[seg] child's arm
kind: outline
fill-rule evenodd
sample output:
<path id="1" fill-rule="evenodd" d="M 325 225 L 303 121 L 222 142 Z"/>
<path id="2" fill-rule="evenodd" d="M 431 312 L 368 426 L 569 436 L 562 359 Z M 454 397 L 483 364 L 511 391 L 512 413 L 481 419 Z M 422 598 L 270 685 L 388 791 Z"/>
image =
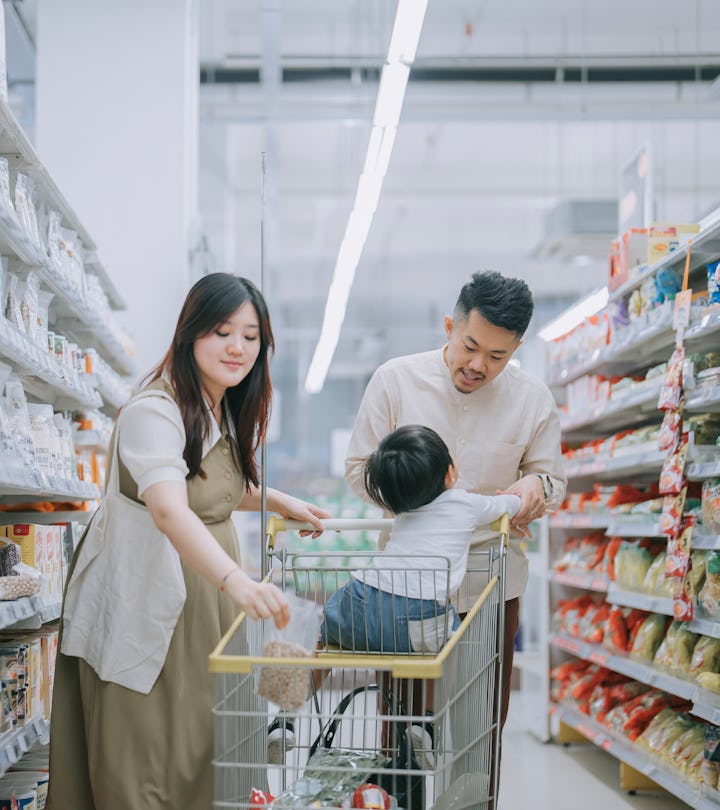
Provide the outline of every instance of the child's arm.
<path id="1" fill-rule="evenodd" d="M 502 494 L 493 496 L 489 496 L 476 494 L 468 494 L 472 500 L 475 514 L 477 527 L 488 525 L 507 512 L 511 518 L 519 511 L 521 504 L 521 500 L 517 495 L 509 494 Z"/>

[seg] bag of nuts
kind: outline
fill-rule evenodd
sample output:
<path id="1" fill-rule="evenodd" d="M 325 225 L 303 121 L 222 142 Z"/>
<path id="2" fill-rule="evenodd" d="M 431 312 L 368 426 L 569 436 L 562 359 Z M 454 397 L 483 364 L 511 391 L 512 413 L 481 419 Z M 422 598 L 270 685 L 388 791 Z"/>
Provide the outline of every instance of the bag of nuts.
<path id="1" fill-rule="evenodd" d="M 280 631 L 271 620 L 263 620 L 253 654 L 278 659 L 277 665 L 263 665 L 256 668 L 256 693 L 286 711 L 296 711 L 310 698 L 311 667 L 293 667 L 282 663 L 282 658 L 314 658 L 320 630 L 320 609 L 316 604 L 287 593 L 290 609 L 290 619 L 288 625 Z"/>

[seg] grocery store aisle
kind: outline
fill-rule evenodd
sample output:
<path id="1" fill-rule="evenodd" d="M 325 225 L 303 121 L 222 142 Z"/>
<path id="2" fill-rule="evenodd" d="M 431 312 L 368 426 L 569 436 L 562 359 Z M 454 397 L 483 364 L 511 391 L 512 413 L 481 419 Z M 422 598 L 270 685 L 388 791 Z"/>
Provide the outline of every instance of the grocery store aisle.
<path id="1" fill-rule="evenodd" d="M 684 810 L 689 807 L 675 797 L 665 793 L 648 793 L 632 796 L 619 790 L 619 763 L 613 758 L 592 744 L 579 744 L 566 747 L 550 743 L 544 744 L 522 730 L 518 716 L 519 701 L 515 701 L 515 714 L 511 698 L 509 718 L 504 733 L 503 771 L 501 781 L 499 810 L 576 810 L 581 807 L 585 810 Z"/>

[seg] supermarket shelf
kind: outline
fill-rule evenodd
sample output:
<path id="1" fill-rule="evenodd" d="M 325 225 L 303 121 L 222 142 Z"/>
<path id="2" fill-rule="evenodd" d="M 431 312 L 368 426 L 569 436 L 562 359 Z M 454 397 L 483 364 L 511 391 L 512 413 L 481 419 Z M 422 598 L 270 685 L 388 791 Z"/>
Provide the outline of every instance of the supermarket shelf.
<path id="1" fill-rule="evenodd" d="M 36 473 L 34 477 L 30 475 L 24 480 L 9 476 L 10 480 L 5 481 L 0 477 L 0 501 L 6 503 L 32 501 L 77 501 L 98 499 L 101 495 L 99 488 L 95 484 L 79 481 L 71 481 L 49 477 L 43 477 Z"/>
<path id="2" fill-rule="evenodd" d="M 542 654 L 538 652 L 522 651 L 515 651 L 513 658 L 513 667 L 520 670 L 531 673 L 539 677 L 542 677 L 547 674 L 547 664 Z"/>
<path id="3" fill-rule="evenodd" d="M 607 577 L 603 577 L 587 572 L 551 572 L 549 576 L 550 581 L 556 584 L 565 585 L 578 588 L 592 590 L 599 592 L 606 593 L 611 583 Z"/>
<path id="4" fill-rule="evenodd" d="M 718 810 L 718 804 L 711 798 L 704 795 L 699 786 L 695 787 L 681 776 L 650 757 L 647 753 L 629 741 L 622 741 L 611 735 L 609 731 L 591 718 L 570 707 L 560 705 L 553 707 L 552 711 L 562 722 L 576 730 L 590 741 L 613 756 L 646 776 L 696 810 Z"/>
<path id="5" fill-rule="evenodd" d="M 697 323 L 693 323 L 686 331 L 684 337 L 684 345 L 688 354 L 716 350 L 718 345 L 718 336 L 720 332 L 720 305 L 708 306 L 708 310 Z"/>
<path id="6" fill-rule="evenodd" d="M 71 522 L 87 524 L 93 515 L 95 510 L 88 511 L 78 510 L 60 510 L 49 512 L 23 511 L 16 512 L 12 511 L 0 511 L 0 525 L 6 525 L 16 523 L 25 523 L 47 525 L 59 523 L 67 523 Z"/>
<path id="7" fill-rule="evenodd" d="M 0 629 L 5 629 L 15 624 L 20 621 L 27 619 L 36 615 L 41 608 L 42 604 L 38 596 L 22 597 L 14 600 L 0 601 Z"/>
<path id="8" fill-rule="evenodd" d="M 720 639 L 720 623 L 707 619 L 699 618 L 693 620 L 688 624 L 688 628 L 693 632 Z"/>
<path id="9" fill-rule="evenodd" d="M 0 776 L 4 775 L 12 765 L 18 762 L 27 751 L 36 743 L 48 744 L 49 740 L 50 726 L 49 722 L 42 718 L 35 718 L 25 721 L 25 725 L 21 728 L 8 732 L 0 737 Z"/>
<path id="10" fill-rule="evenodd" d="M 550 519 L 550 527 L 564 529 L 606 529 L 610 519 L 609 513 L 600 514 L 560 513 L 553 515 Z"/>
<path id="11" fill-rule="evenodd" d="M 10 625 L 8 629 L 19 630 L 35 630 L 39 629 L 45 624 L 56 621 L 60 618 L 62 611 L 62 602 L 59 601 L 47 604 L 40 600 L 35 612 L 29 616 Z"/>
<path id="12" fill-rule="evenodd" d="M 684 408 L 686 412 L 716 413 L 720 412 L 720 385 L 713 387 L 706 387 L 698 389 L 691 389 L 686 392 L 686 402 Z"/>
<path id="13" fill-rule="evenodd" d="M 561 387 L 587 374 L 601 374 L 608 376 L 619 374 L 627 375 L 667 360 L 670 355 L 675 342 L 675 334 L 671 322 L 671 312 L 670 307 L 657 315 L 654 322 L 642 330 L 627 331 L 625 339 L 620 338 L 602 349 L 596 349 L 590 357 L 568 368 L 564 369 L 548 382 L 551 387 Z"/>
<path id="14" fill-rule="evenodd" d="M 66 224 L 78 233 L 87 251 L 96 251 L 96 245 L 42 163 L 33 146 L 20 126 L 6 101 L 0 98 L 0 153 L 8 156 L 17 154 L 24 170 L 41 187 L 43 195 L 52 206 L 60 212 Z M 112 306 L 117 309 L 124 309 L 125 305 L 117 289 L 94 253 L 86 259 L 100 280 Z"/>
<path id="15" fill-rule="evenodd" d="M 3 205 L 0 209 L 0 251 L 3 255 L 16 257 L 25 264 L 32 267 L 41 265 L 44 260 L 41 250 L 29 237 L 13 212 L 9 211 Z"/>
<path id="16" fill-rule="evenodd" d="M 649 664 L 645 664 L 626 656 L 614 655 L 602 646 L 590 644 L 556 633 L 551 639 L 551 643 L 556 647 L 575 656 L 592 662 L 635 680 L 693 702 L 692 713 L 707 719 L 716 724 L 720 724 L 720 696 L 702 688 L 692 681 L 673 676 Z"/>
<path id="17" fill-rule="evenodd" d="M 707 262 L 716 259 L 720 252 L 720 221 L 714 221 L 692 237 L 690 264 L 690 271 L 696 270 L 701 267 Z M 672 267 L 684 269 L 688 246 L 684 245 L 669 253 L 659 261 L 644 268 L 610 294 L 610 300 L 616 300 L 639 288 L 646 279 L 653 277 L 659 269 Z"/>
<path id="18" fill-rule="evenodd" d="M 26 391 L 39 400 L 54 405 L 59 410 L 78 408 L 96 408 L 103 404 L 99 395 L 87 382 L 77 379 L 70 382 L 71 372 L 67 368 L 48 352 L 44 352 L 24 334 L 19 331 L 5 318 L 0 315 L 0 358 L 11 365 L 16 371 L 21 380 Z"/>
<path id="19" fill-rule="evenodd" d="M 95 430 L 73 430 L 73 440 L 75 448 L 81 448 L 93 450 L 102 453 L 106 453 L 108 449 L 109 438 Z"/>
<path id="20" fill-rule="evenodd" d="M 607 601 L 613 604 L 639 609 L 671 616 L 673 615 L 673 602 L 672 598 L 624 590 L 612 583 L 608 589 L 607 594 Z"/>
<path id="21" fill-rule="evenodd" d="M 691 544 L 692 549 L 708 549 L 713 550 L 720 549 L 720 535 L 711 535 L 697 534 L 693 533 Z"/>
<path id="22" fill-rule="evenodd" d="M 92 374 L 90 376 L 101 396 L 106 410 L 109 408 L 114 412 L 125 404 L 132 394 L 132 386 L 115 373 L 103 370 Z"/>
<path id="23" fill-rule="evenodd" d="M 649 385 L 642 383 L 636 387 L 642 389 L 629 391 L 625 396 L 614 398 L 601 406 L 590 410 L 582 418 L 565 424 L 561 423 L 562 435 L 565 440 L 581 441 L 608 434 L 617 429 L 655 419 L 659 422 L 661 415 L 657 409 L 658 398 L 662 384 L 662 380 L 651 380 Z"/>
<path id="24" fill-rule="evenodd" d="M 666 538 L 665 534 L 661 532 L 659 521 L 648 516 L 642 515 L 635 516 L 629 515 L 617 515 L 611 517 L 608 526 L 606 533 L 608 536 L 629 537 Z"/>
<path id="25" fill-rule="evenodd" d="M 578 461 L 567 463 L 565 469 L 567 477 L 572 484 L 573 488 L 582 488 L 595 481 L 610 481 L 617 482 L 630 479 L 636 481 L 647 479 L 652 480 L 657 479 L 668 453 L 655 450 L 645 450 L 635 454 L 628 453 L 624 455 L 597 460 Z"/>
<path id="26" fill-rule="evenodd" d="M 703 480 L 708 478 L 720 476 L 720 454 L 717 459 L 712 461 L 708 461 L 689 464 L 686 470 L 686 477 L 690 480 Z"/>

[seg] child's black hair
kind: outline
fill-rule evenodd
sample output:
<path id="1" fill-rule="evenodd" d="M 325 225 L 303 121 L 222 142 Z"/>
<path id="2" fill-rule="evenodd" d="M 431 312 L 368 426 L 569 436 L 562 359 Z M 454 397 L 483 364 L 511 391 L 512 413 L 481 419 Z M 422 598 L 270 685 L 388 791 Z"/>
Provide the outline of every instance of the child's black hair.
<path id="1" fill-rule="evenodd" d="M 376 504 L 396 515 L 416 509 L 434 500 L 446 489 L 446 474 L 453 461 L 445 442 L 435 431 L 425 426 L 413 424 L 400 427 L 382 439 L 376 451 L 367 458 L 364 468 L 364 480 L 367 493 Z"/>

